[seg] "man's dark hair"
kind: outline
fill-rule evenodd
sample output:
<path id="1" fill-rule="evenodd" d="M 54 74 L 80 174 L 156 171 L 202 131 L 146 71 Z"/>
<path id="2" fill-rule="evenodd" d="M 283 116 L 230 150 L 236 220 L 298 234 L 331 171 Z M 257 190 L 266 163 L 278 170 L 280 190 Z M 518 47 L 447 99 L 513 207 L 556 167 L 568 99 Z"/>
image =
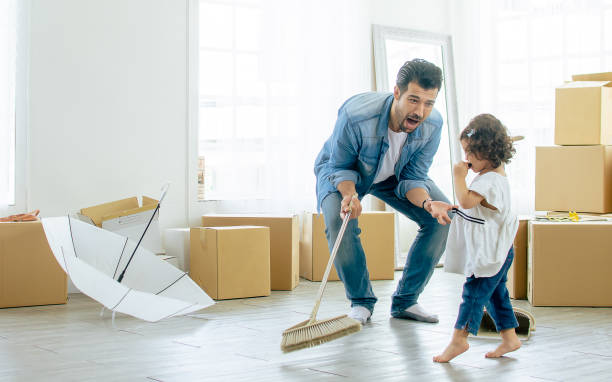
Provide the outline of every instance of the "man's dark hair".
<path id="1" fill-rule="evenodd" d="M 412 60 L 405 62 L 397 74 L 396 84 L 402 94 L 406 90 L 410 82 L 416 82 L 421 87 L 426 90 L 433 89 L 440 89 L 442 82 L 442 73 L 441 69 L 432 63 L 422 59 L 416 58 Z"/>
<path id="2" fill-rule="evenodd" d="M 502 163 L 509 163 L 515 151 L 512 138 L 509 136 L 506 128 L 497 118 L 490 114 L 480 114 L 472 119 L 465 129 L 461 132 L 460 140 L 467 143 L 466 150 L 474 155 L 481 160 L 489 160 L 494 168 L 499 167 Z"/>

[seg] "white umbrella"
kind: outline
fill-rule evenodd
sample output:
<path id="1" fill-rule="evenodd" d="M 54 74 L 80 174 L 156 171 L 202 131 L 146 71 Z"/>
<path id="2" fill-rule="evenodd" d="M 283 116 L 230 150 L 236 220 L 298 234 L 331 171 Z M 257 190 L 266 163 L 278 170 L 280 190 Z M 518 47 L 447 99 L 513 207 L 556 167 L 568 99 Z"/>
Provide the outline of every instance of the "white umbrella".
<path id="1" fill-rule="evenodd" d="M 80 291 L 99 302 L 111 311 L 124 313 L 147 321 L 154 322 L 165 318 L 192 313 L 215 303 L 188 275 L 127 238 L 76 219 L 66 216 L 41 219 L 50 246 L 58 262 Z"/>

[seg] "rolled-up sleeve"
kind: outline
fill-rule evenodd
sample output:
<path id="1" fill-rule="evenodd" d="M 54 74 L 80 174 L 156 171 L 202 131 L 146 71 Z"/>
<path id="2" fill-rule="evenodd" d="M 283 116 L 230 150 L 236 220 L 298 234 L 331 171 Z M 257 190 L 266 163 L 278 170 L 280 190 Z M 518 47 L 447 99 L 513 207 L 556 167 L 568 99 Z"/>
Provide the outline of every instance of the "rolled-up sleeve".
<path id="1" fill-rule="evenodd" d="M 401 199 L 406 199 L 406 193 L 410 190 L 416 188 L 422 188 L 430 192 L 429 188 L 425 182 L 428 178 L 428 172 L 434 157 L 438 149 L 441 138 L 441 123 L 440 126 L 435 126 L 432 134 L 421 150 L 414 153 L 407 164 L 404 167 L 400 175 L 400 180 L 395 190 L 396 196 Z"/>
<path id="2" fill-rule="evenodd" d="M 361 179 L 359 172 L 355 169 L 359 150 L 359 138 L 356 130 L 344 113 L 340 113 L 332 139 L 329 163 L 330 170 L 329 180 L 336 189 L 338 184 L 344 181 L 351 181 L 358 185 Z"/>

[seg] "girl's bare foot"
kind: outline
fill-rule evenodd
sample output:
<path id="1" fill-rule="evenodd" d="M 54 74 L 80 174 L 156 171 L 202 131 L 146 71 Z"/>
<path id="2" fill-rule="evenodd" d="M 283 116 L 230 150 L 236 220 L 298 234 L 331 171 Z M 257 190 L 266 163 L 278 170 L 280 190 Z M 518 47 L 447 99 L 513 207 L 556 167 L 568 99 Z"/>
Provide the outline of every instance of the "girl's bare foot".
<path id="1" fill-rule="evenodd" d="M 499 345 L 498 348 L 493 351 L 486 353 L 485 358 L 498 358 L 502 356 L 507 353 L 514 351 L 520 348 L 522 344 L 516 333 L 514 328 L 501 331 L 502 340 L 502 344 Z"/>
<path id="2" fill-rule="evenodd" d="M 433 362 L 444 363 L 448 362 L 469 349 L 469 345 L 467 341 L 467 331 L 455 329 L 451 341 L 442 354 L 433 357 Z"/>

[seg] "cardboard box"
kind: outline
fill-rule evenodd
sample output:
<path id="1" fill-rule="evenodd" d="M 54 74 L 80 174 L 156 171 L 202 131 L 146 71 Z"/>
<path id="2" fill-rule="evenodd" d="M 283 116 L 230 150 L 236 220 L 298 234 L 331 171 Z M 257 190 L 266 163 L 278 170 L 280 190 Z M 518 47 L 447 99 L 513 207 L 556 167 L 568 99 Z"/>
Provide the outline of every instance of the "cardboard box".
<path id="1" fill-rule="evenodd" d="M 536 147 L 535 198 L 535 209 L 539 211 L 569 211 L 599 213 L 605 213 L 612 212 L 612 146 L 595 145 L 597 146 L 556 146 Z"/>
<path id="2" fill-rule="evenodd" d="M 178 268 L 186 272 L 189 272 L 190 260 L 190 243 L 189 239 L 190 235 L 190 228 L 172 228 L 164 230 L 163 243 L 166 255 L 174 256 L 177 260 Z"/>
<path id="3" fill-rule="evenodd" d="M 139 205 L 137 196 L 81 209 L 78 217 L 82 220 L 94 224 L 99 227 L 119 234 L 138 242 L 148 223 L 150 218 L 159 201 L 148 197 L 142 196 L 142 205 Z M 159 214 L 156 214 L 147 231 L 140 245 L 156 254 L 163 252 L 159 227 Z"/>
<path id="4" fill-rule="evenodd" d="M 528 221 L 532 218 L 524 216 L 519 218 L 519 226 L 513 243 L 515 256 L 507 275 L 507 287 L 510 297 L 514 299 L 527 299 L 527 250 L 528 242 L 527 235 Z"/>
<path id="5" fill-rule="evenodd" d="M 394 280 L 394 243 L 395 221 L 393 212 L 363 212 L 358 219 L 358 225 L 361 230 L 360 238 L 366 255 L 366 262 L 371 280 Z M 310 213 L 306 213 L 303 220 L 302 231 L 302 238 L 300 244 L 300 276 L 312 281 L 321 281 L 329 259 L 330 253 L 325 233 L 325 225 L 323 215 Z M 333 267 L 330 273 L 329 280 L 339 280 L 336 270 Z"/>
<path id="6" fill-rule="evenodd" d="M 48 244 L 41 222 L 30 222 L 11 223 L 5 222 L 0 223 L 0 308 L 11 307 L 58 304 L 65 304 L 67 300 L 67 276 L 57 262 Z"/>
<path id="7" fill-rule="evenodd" d="M 266 227 L 258 227 L 243 226 L 239 227 L 205 227 L 191 228 L 190 238 L 191 246 L 191 262 L 190 277 L 212 298 L 216 300 L 262 296 L 270 296 L 270 229 Z"/>
<path id="8" fill-rule="evenodd" d="M 297 215 L 249 215 L 227 214 L 210 214 L 202 216 L 202 226 L 240 226 L 244 225 L 265 226 L 270 228 L 270 252 L 271 290 L 292 290 L 299 284 L 299 223 Z"/>
<path id="9" fill-rule="evenodd" d="M 534 306 L 612 306 L 612 278 L 609 273 L 612 268 L 612 222 L 552 222 L 530 221 L 528 231 L 529 238 L 528 259 L 528 300 Z"/>
<path id="10" fill-rule="evenodd" d="M 572 81 L 556 88 L 555 123 L 555 136 L 554 143 L 558 145 L 612 145 L 612 73 L 605 73 L 574 75 Z"/>

